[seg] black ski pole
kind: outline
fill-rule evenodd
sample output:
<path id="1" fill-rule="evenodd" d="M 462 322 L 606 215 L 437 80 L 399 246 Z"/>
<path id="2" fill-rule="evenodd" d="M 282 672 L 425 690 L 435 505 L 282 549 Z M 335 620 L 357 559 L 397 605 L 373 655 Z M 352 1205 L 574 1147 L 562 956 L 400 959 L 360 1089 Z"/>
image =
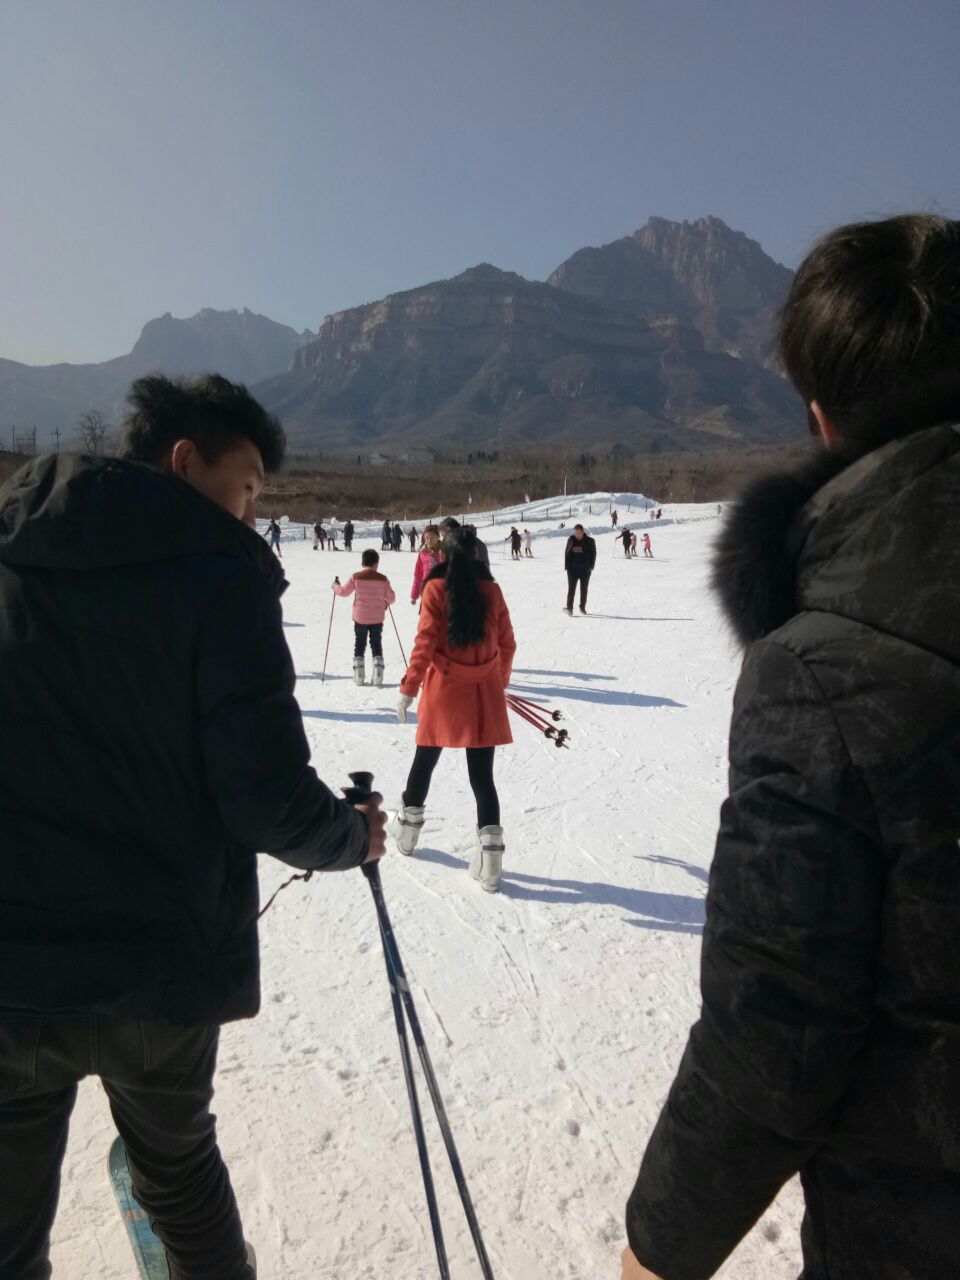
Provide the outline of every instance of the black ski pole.
<path id="1" fill-rule="evenodd" d="M 370 885 L 376 908 L 389 975 L 393 978 L 391 990 L 398 989 L 418 1054 L 440 1127 L 448 1157 L 480 1264 L 484 1280 L 495 1280 L 462 1166 L 405 973 L 383 894 L 378 862 L 364 863 L 361 868 Z M 373 777 L 371 773 L 350 773 L 352 787 L 344 790 L 349 803 L 358 804 L 371 793 Z"/>
<path id="2" fill-rule="evenodd" d="M 449 1270 L 435 1190 L 418 1096 L 397 979 L 384 942 L 384 956 L 387 972 L 404 1076 L 413 1123 L 417 1149 L 440 1273 L 442 1280 L 449 1280 Z M 349 804 L 360 804 L 371 795 L 373 775 L 364 771 L 349 774 L 353 785 L 342 790 Z M 362 868 L 369 879 L 368 868 L 378 873 L 378 864 L 374 862 Z"/>

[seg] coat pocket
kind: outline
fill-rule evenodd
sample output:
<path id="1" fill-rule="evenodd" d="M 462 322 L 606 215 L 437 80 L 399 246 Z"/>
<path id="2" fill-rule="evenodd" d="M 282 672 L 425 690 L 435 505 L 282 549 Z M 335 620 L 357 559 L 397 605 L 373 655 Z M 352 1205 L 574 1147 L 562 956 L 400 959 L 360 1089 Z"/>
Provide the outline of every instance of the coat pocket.
<path id="1" fill-rule="evenodd" d="M 0 1103 L 11 1100 L 30 1091 L 36 1083 L 38 1055 L 42 1021 L 39 1015 L 6 1011 L 0 1014 Z"/>

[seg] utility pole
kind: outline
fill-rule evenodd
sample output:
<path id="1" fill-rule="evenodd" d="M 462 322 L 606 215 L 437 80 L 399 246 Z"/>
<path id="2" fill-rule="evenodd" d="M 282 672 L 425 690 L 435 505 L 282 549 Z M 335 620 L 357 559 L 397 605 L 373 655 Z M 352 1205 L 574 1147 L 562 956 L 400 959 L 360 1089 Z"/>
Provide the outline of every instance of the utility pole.
<path id="1" fill-rule="evenodd" d="M 56 443 L 56 452 L 59 453 L 60 449 L 61 431 L 58 426 L 53 433 L 55 437 Z"/>

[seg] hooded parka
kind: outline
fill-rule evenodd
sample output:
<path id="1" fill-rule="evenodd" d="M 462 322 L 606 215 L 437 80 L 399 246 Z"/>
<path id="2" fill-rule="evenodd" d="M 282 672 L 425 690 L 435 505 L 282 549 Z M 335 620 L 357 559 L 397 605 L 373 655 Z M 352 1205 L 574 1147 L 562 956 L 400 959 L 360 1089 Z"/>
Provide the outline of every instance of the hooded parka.
<path id="1" fill-rule="evenodd" d="M 945 425 L 902 438 L 846 466 L 827 454 L 803 474 L 762 480 L 736 509 L 722 538 L 714 575 L 735 630 L 748 648 L 734 703 L 730 743 L 730 795 L 724 804 L 709 885 L 701 965 L 702 1008 L 628 1204 L 628 1236 L 639 1261 L 666 1280 L 704 1280 L 712 1274 L 790 1176 L 799 1170 L 805 1191 L 804 1280 L 954 1280 L 960 1273 L 960 540 L 960 429 Z"/>
<path id="2" fill-rule="evenodd" d="M 335 869 L 359 865 L 367 850 L 366 824 L 316 777 L 294 694 L 294 672 L 283 634 L 279 597 L 286 584 L 278 564 L 258 534 L 178 479 L 136 463 L 58 455 L 27 464 L 0 491 L 0 1008 L 92 1013 L 191 1024 L 253 1016 L 259 1005 L 256 850 L 269 851 L 298 868 Z"/>

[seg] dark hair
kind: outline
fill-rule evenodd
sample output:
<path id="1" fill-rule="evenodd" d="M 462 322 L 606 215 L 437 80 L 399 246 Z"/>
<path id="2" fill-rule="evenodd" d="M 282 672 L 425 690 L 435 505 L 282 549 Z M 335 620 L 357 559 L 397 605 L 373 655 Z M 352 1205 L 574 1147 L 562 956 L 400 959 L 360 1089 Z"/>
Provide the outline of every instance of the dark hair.
<path id="1" fill-rule="evenodd" d="M 579 529 L 585 532 L 584 527 L 582 524 L 579 523 L 574 526 L 574 530 L 575 530 Z"/>
<path id="2" fill-rule="evenodd" d="M 481 640 L 485 632 L 487 601 L 478 584 L 476 535 L 472 530 L 458 528 L 448 532 L 443 542 L 444 557 L 443 574 L 447 585 L 448 605 L 448 638 L 451 648 L 461 648 Z"/>
<path id="3" fill-rule="evenodd" d="M 241 384 L 235 384 L 216 374 L 174 379 L 156 374 L 139 378 L 133 383 L 127 399 L 131 407 L 126 419 L 119 453 L 121 457 L 155 465 L 161 465 L 179 439 L 191 439 L 207 462 L 213 462 L 244 438 L 258 447 L 266 473 L 276 471 L 283 461 L 286 445 L 283 428 Z"/>
<path id="4" fill-rule="evenodd" d="M 361 562 L 364 567 L 372 567 L 378 564 L 380 559 L 379 554 L 373 549 L 369 548 L 362 551 Z"/>
<path id="5" fill-rule="evenodd" d="M 780 316 L 779 351 L 787 374 L 807 405 L 815 399 L 851 451 L 864 452 L 896 437 L 960 416 L 960 222 L 933 215 L 915 214 L 840 227 L 823 238 L 802 262 Z"/>
<path id="6" fill-rule="evenodd" d="M 460 529 L 460 523 L 456 519 L 449 515 L 440 522 L 440 528 L 449 531 L 455 531 Z"/>

